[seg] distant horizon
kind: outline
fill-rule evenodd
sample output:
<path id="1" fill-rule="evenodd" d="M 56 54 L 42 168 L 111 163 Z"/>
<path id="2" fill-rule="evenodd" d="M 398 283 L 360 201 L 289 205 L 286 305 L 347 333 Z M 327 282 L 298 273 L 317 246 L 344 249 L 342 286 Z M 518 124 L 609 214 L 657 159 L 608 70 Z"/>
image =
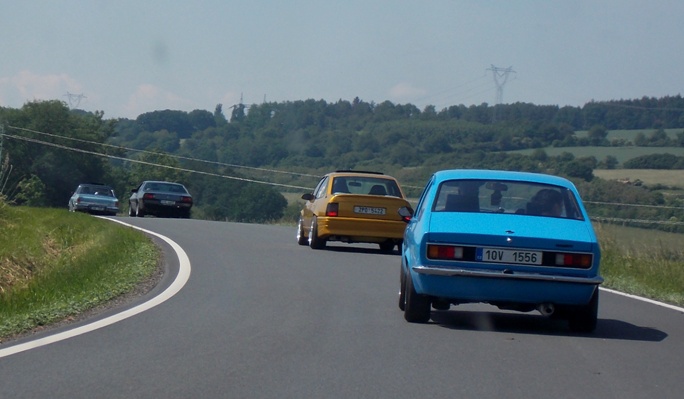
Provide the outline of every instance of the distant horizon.
<path id="1" fill-rule="evenodd" d="M 203 0 L 189 4 L 164 2 L 160 0 L 103 2 L 31 0 L 4 4 L 0 24 L 0 55 L 0 107 L 20 108 L 29 101 L 59 99 L 88 112 L 104 111 L 106 117 L 131 119 L 154 110 L 214 110 L 216 105 L 274 103 L 311 99 L 329 102 L 359 98 L 368 103 L 412 104 L 421 110 L 431 104 L 437 110 L 460 105 L 528 104 L 579 107 L 598 99 L 660 98 L 684 91 L 684 75 L 679 70 L 684 61 L 683 46 L 678 38 L 684 37 L 684 2 L 627 0 L 525 1 L 492 0 L 485 2 L 442 0 L 420 3 L 403 0 L 350 1 L 337 3 L 303 0 L 282 3 Z"/>

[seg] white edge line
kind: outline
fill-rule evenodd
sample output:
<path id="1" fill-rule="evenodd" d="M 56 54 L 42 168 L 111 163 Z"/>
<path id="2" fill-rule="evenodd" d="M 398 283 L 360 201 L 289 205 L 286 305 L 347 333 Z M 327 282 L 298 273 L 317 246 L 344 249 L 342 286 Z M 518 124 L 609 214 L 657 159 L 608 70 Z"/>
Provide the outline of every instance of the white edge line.
<path id="1" fill-rule="evenodd" d="M 614 294 L 638 300 L 670 309 L 684 313 L 684 308 L 669 304 L 661 302 L 647 298 L 625 293 L 618 291 L 606 288 L 601 287 L 600 289 Z"/>
<path id="2" fill-rule="evenodd" d="M 169 299 L 179 292 L 189 279 L 191 271 L 191 267 L 189 259 L 184 250 L 176 243 L 167 237 L 157 233 L 113 219 L 108 219 L 142 231 L 160 238 L 170 245 L 177 254 L 179 261 L 179 272 L 175 279 L 169 287 L 160 294 L 141 304 L 117 314 L 108 317 L 70 330 L 13 346 L 0 350 L 0 358 L 68 339 L 83 334 L 105 327 L 148 310 L 160 304 Z"/>

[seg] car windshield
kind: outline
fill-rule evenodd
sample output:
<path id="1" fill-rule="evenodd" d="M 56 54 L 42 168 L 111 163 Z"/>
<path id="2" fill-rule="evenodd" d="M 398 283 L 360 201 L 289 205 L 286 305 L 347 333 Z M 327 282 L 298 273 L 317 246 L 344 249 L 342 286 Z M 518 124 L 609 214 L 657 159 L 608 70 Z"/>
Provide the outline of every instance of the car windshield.
<path id="1" fill-rule="evenodd" d="M 492 213 L 508 213 L 520 215 L 527 215 L 564 218 L 583 220 L 583 216 L 579 209 L 577 200 L 571 191 L 563 187 L 529 182 L 493 180 L 450 180 L 442 183 L 439 187 L 436 200 L 433 204 L 433 212 L 469 212 Z"/>
<path id="2" fill-rule="evenodd" d="M 393 196 L 403 198 L 402 194 L 396 181 L 384 178 L 357 176 L 341 176 L 333 178 L 332 193 L 346 193 L 368 195 Z"/>

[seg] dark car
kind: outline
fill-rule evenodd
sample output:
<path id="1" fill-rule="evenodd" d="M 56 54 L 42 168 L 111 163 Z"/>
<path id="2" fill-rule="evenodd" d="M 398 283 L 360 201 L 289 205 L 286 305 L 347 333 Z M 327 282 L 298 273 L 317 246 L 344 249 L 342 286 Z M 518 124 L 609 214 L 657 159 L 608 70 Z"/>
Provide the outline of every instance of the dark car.
<path id="1" fill-rule="evenodd" d="M 434 173 L 420 197 L 415 213 L 409 208 L 400 209 L 400 214 L 409 220 L 405 233 L 402 255 L 399 306 L 408 322 L 427 322 L 431 317 L 431 309 L 446 310 L 452 305 L 476 302 L 488 303 L 502 309 L 526 312 L 536 310 L 542 314 L 567 320 L 572 331 L 592 332 L 597 324 L 599 286 L 603 280 L 599 274 L 600 250 L 593 227 L 575 186 L 564 178 L 543 174 L 486 170 L 448 170 Z"/>
<path id="2" fill-rule="evenodd" d="M 111 187 L 100 183 L 81 183 L 76 189 L 70 198 L 68 204 L 69 211 L 74 212 L 84 212 L 92 214 L 115 215 L 119 212 L 119 201 Z"/>
<path id="3" fill-rule="evenodd" d="M 146 215 L 153 215 L 159 217 L 172 217 L 189 218 L 193 202 L 192 196 L 188 191 L 185 186 L 179 183 L 162 181 L 144 181 L 136 188 L 130 191 L 132 194 L 129 200 L 129 216 L 134 216 L 143 217 Z"/>

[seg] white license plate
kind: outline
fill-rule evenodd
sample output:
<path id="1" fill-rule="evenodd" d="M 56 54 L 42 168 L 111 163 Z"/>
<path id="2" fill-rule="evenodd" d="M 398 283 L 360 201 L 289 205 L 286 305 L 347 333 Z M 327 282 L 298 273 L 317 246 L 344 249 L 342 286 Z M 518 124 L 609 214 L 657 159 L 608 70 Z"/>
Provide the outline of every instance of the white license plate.
<path id="1" fill-rule="evenodd" d="M 541 265 L 542 261 L 542 252 L 519 250 L 512 250 L 496 248 L 479 247 L 476 251 L 476 261 L 485 262 L 519 264 L 524 264 Z"/>
<path id="2" fill-rule="evenodd" d="M 386 208 L 370 207 L 358 206 L 354 206 L 354 211 L 355 213 L 364 214 L 381 215 L 385 215 L 386 213 Z"/>
<path id="3" fill-rule="evenodd" d="M 175 205 L 175 201 L 166 200 L 162 200 L 160 201 L 162 205 L 166 205 L 171 206 Z"/>

